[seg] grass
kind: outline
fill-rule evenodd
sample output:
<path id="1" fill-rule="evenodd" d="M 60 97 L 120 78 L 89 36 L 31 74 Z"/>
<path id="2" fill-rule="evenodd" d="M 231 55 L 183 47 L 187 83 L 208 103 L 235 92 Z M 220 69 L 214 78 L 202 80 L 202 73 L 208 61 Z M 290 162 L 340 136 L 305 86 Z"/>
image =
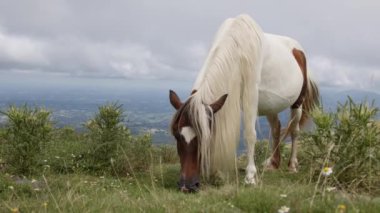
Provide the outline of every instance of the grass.
<path id="1" fill-rule="evenodd" d="M 183 194 L 177 190 L 176 185 L 179 169 L 178 163 L 161 164 L 157 163 L 151 167 L 150 172 L 131 174 L 121 178 L 109 176 L 93 176 L 79 173 L 58 175 L 53 173 L 35 178 L 39 190 L 35 190 L 32 181 L 22 184 L 16 184 L 9 175 L 2 174 L 0 178 L 2 182 L 0 190 L 0 212 L 10 212 L 15 209 L 21 212 L 159 212 L 268 212 L 276 212 L 282 206 L 290 207 L 290 212 L 336 212 L 339 205 L 345 205 L 347 212 L 380 212 L 380 198 L 356 194 L 350 194 L 340 191 L 323 192 L 319 190 L 315 191 L 315 186 L 304 180 L 307 175 L 307 168 L 302 168 L 298 174 L 288 173 L 285 167 L 275 172 L 261 172 L 260 181 L 256 187 L 243 185 L 244 171 L 240 170 L 240 184 L 225 184 L 219 187 L 203 183 L 199 193 L 191 194 Z"/>

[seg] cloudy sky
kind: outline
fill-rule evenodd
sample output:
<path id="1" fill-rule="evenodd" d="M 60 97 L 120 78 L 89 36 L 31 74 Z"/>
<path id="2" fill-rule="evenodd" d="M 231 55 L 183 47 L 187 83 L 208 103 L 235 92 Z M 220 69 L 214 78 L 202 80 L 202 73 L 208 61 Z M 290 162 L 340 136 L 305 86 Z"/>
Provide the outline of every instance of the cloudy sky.
<path id="1" fill-rule="evenodd" d="M 209 47 L 220 24 L 227 18 L 243 13 L 251 15 L 262 27 L 267 32 L 291 36 L 300 42 L 306 51 L 309 67 L 321 86 L 341 88 L 356 88 L 380 92 L 380 0 L 322 0 L 316 1 L 294 0 L 187 0 L 180 1 L 168 0 L 13 0 L 1 0 L 0 5 L 0 79 L 11 81 L 24 81 L 29 78 L 50 79 L 98 79 L 123 79 L 127 82 L 132 80 L 142 82 L 184 82 L 187 86 L 193 82 L 206 56 Z"/>

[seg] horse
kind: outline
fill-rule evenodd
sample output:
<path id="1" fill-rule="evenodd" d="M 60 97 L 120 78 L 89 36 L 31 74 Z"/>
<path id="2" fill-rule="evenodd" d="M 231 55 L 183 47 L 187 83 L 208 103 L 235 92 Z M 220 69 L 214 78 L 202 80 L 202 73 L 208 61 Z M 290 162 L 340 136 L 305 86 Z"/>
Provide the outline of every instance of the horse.
<path id="1" fill-rule="evenodd" d="M 180 178 L 178 184 L 179 189 L 184 192 L 193 192 L 199 190 L 201 176 L 207 180 L 212 176 L 218 176 L 228 180 L 236 177 L 236 149 L 239 141 L 241 118 L 243 122 L 244 139 L 246 144 L 248 161 L 244 180 L 246 184 L 257 184 L 257 171 L 254 159 L 254 152 L 256 140 L 255 122 L 258 116 L 266 116 L 271 128 L 272 140 L 272 154 L 265 162 L 265 168 L 270 169 L 278 169 L 280 165 L 280 152 L 279 148 L 281 129 L 278 113 L 288 108 L 291 112 L 285 135 L 290 134 L 292 143 L 291 156 L 288 165 L 290 171 L 296 172 L 298 164 L 296 139 L 301 128 L 309 118 L 309 112 L 319 103 L 319 94 L 317 86 L 308 73 L 304 50 L 298 42 L 291 38 L 283 36 L 265 33 L 257 23 L 248 15 L 243 14 L 236 17 L 225 20 L 218 31 L 202 68 L 196 79 L 189 97 L 184 103 L 173 90 L 169 91 L 169 101 L 176 111 L 173 116 L 170 126 L 171 133 L 177 141 L 177 149 L 180 160 Z"/>

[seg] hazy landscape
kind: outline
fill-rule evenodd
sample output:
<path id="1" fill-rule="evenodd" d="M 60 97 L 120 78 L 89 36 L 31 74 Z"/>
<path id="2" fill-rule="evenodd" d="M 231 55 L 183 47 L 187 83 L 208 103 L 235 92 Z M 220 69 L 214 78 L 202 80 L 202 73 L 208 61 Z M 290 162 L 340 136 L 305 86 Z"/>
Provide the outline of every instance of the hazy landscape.
<path id="1" fill-rule="evenodd" d="M 185 83 L 188 88 L 185 88 L 179 84 L 169 84 L 165 87 L 161 85 L 149 87 L 144 86 L 128 81 L 106 80 L 102 81 L 97 80 L 89 81 L 81 83 L 75 82 L 71 85 L 67 83 L 42 85 L 35 83 L 10 85 L 3 81 L 0 87 L 0 109 L 4 111 L 11 105 L 15 105 L 20 106 L 24 104 L 32 106 L 44 107 L 52 112 L 52 117 L 54 122 L 57 127 L 69 126 L 79 131 L 83 131 L 83 124 L 96 113 L 99 106 L 109 103 L 116 102 L 123 105 L 126 117 L 126 126 L 135 134 L 148 132 L 152 134 L 154 144 L 174 144 L 173 138 L 168 132 L 169 123 L 174 110 L 170 104 L 168 98 L 169 89 L 176 89 L 182 99 L 186 99 L 191 88 L 191 84 Z M 341 90 L 325 88 L 321 88 L 321 94 L 323 106 L 326 111 L 334 110 L 338 103 L 344 103 L 347 99 L 348 95 L 358 102 L 367 100 L 370 103 L 375 100 L 375 106 L 380 107 L 380 94 L 363 90 Z M 265 118 L 261 116 L 257 129 L 259 139 L 269 138 L 269 127 Z M 280 116 L 283 126 L 286 122 L 288 117 L 288 111 L 284 111 Z M 5 123 L 5 116 L 0 114 L 0 125 Z M 239 150 L 243 149 L 242 145 Z"/>

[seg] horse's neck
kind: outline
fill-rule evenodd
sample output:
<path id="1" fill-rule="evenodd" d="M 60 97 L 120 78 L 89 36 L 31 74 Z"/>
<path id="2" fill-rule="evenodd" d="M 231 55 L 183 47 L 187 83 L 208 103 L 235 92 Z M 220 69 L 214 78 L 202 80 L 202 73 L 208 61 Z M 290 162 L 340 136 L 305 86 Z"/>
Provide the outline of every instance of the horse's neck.
<path id="1" fill-rule="evenodd" d="M 260 78 L 259 69 L 261 63 L 262 47 L 262 39 L 263 33 L 260 27 L 250 18 L 246 16 L 240 16 L 234 19 L 230 19 L 225 22 L 219 30 L 211 49 L 193 87 L 194 90 L 203 91 L 202 93 L 205 99 L 214 99 L 226 93 L 230 93 L 240 89 L 240 85 L 242 84 L 242 79 L 246 78 L 250 78 L 249 82 L 255 81 Z"/>

